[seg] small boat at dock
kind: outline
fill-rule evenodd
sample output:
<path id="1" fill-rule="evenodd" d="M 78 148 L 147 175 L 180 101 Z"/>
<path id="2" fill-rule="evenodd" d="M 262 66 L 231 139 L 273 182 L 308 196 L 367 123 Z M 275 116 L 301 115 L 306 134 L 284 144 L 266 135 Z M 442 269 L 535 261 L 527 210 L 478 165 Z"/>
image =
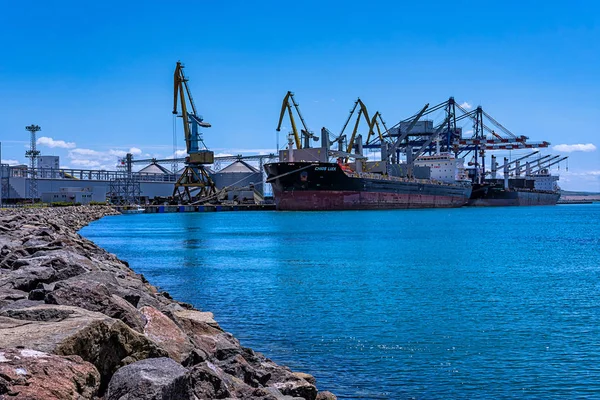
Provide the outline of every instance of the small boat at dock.
<path id="1" fill-rule="evenodd" d="M 126 214 L 141 214 L 145 212 L 145 208 L 143 208 L 139 205 L 136 205 L 132 206 L 126 207 L 121 210 L 121 213 Z"/>

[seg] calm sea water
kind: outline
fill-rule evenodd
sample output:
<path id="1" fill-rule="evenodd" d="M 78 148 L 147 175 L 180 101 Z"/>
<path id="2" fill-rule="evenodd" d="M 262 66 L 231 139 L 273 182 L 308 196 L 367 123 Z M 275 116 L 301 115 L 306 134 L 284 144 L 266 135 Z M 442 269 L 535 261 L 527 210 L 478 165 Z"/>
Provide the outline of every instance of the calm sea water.
<path id="1" fill-rule="evenodd" d="M 330 390 L 342 398 L 428 399 L 469 398 L 600 398 L 600 204 L 563 206 L 400 211 L 335 212 L 236 212 L 134 215 L 103 218 L 82 230 L 83 235 L 129 262 L 132 268 L 178 299 L 214 313 L 218 322 L 246 345 L 295 370 L 313 373 L 321 390 Z"/>

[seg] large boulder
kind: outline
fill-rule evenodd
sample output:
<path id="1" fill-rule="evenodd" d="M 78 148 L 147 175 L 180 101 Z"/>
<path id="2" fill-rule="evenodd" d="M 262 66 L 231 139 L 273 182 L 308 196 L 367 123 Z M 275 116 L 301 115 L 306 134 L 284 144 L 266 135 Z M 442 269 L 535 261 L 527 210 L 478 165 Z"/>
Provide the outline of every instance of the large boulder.
<path id="1" fill-rule="evenodd" d="M 35 289 L 38 283 L 48 283 L 56 281 L 55 272 L 53 268 L 33 265 L 25 265 L 18 269 L 7 271 L 3 271 L 2 277 L 0 277 L 0 288 L 14 289 L 22 291 L 28 291 Z"/>
<path id="2" fill-rule="evenodd" d="M 336 396 L 332 393 L 328 391 L 319 391 L 317 395 L 316 400 L 337 400 L 337 396 Z"/>
<path id="3" fill-rule="evenodd" d="M 157 308 L 162 308 L 161 301 L 165 300 L 155 295 L 157 290 L 144 281 L 143 277 L 135 274 L 126 268 L 125 264 L 118 262 L 115 266 L 112 271 L 97 271 L 87 272 L 65 282 L 72 281 L 79 281 L 81 280 L 101 284 L 106 287 L 111 294 L 116 295 L 126 300 L 132 305 L 137 308 L 145 306 L 151 306 Z M 120 269 L 125 268 L 125 270 Z"/>
<path id="4" fill-rule="evenodd" d="M 233 399 L 256 400 L 275 400 L 278 398 L 272 393 L 280 393 L 276 391 L 270 393 L 266 388 L 252 387 L 236 377 L 228 374 L 216 365 L 209 361 L 205 361 L 195 366 L 189 370 L 179 385 L 179 399 Z"/>
<path id="5" fill-rule="evenodd" d="M 0 348 L 23 347 L 59 355 L 78 355 L 95 365 L 102 377 L 102 389 L 105 387 L 113 373 L 122 366 L 148 358 L 167 356 L 167 352 L 143 335 L 134 331 L 122 322 L 98 313 L 85 310 L 77 307 L 50 305 L 42 305 L 33 307 L 14 310 L 7 316 L 0 316 Z"/>
<path id="6" fill-rule="evenodd" d="M 209 357 L 223 360 L 239 354 L 242 350 L 239 341 L 229 333 L 223 331 L 213 318 L 213 314 L 209 312 L 202 312 L 195 310 L 180 310 L 174 312 L 175 319 L 179 324 L 183 330 L 191 339 L 196 347 L 201 350 Z"/>
<path id="7" fill-rule="evenodd" d="M 28 298 L 28 293 L 26 292 L 13 289 L 4 288 L 0 288 L 0 308 L 13 303 L 14 301 L 24 300 Z"/>
<path id="8" fill-rule="evenodd" d="M 187 359 L 194 347 L 187 335 L 170 319 L 154 307 L 146 306 L 140 309 L 147 322 L 143 329 L 143 334 L 166 350 L 171 358 L 180 363 Z"/>
<path id="9" fill-rule="evenodd" d="M 185 368 L 176 362 L 169 358 L 154 358 L 136 362 L 119 369 L 113 376 L 108 386 L 107 392 L 105 396 L 105 400 L 181 400 L 180 394 L 181 378 L 188 372 Z"/>
<path id="10" fill-rule="evenodd" d="M 100 386 L 100 375 L 96 368 L 90 363 L 84 361 L 80 356 L 57 356 L 29 349 L 0 349 L 0 399 L 29 400 L 37 399 L 52 400 L 75 399 L 82 400 L 95 398 Z"/>
<path id="11" fill-rule="evenodd" d="M 288 379 L 284 381 L 274 383 L 272 386 L 276 388 L 284 394 L 295 397 L 300 397 L 307 400 L 315 400 L 317 396 L 317 390 L 315 386 L 309 383 L 305 380 L 300 378 L 295 379 Z"/>
<path id="12" fill-rule="evenodd" d="M 293 372 L 293 375 L 299 378 L 303 379 L 309 383 L 313 385 L 317 384 L 316 383 L 316 380 L 314 376 L 306 373 L 300 372 Z"/>
<path id="13" fill-rule="evenodd" d="M 45 299 L 46 303 L 51 304 L 74 306 L 80 307 L 90 311 L 100 312 L 112 318 L 119 319 L 138 332 L 142 332 L 145 322 L 143 316 L 133 305 L 116 295 L 111 294 L 107 287 L 103 284 L 83 279 L 69 279 L 69 280 L 58 282 L 55 286 L 54 290 L 45 295 Z"/>

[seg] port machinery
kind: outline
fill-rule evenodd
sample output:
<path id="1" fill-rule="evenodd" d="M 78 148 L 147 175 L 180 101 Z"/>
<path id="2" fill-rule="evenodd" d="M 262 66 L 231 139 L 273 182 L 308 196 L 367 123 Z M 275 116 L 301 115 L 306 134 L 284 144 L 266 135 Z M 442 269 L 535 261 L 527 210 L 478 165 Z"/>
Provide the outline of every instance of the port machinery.
<path id="1" fill-rule="evenodd" d="M 408 156 L 412 155 L 412 149 L 421 149 L 421 153 L 426 152 L 432 153 L 438 151 L 453 153 L 455 157 L 473 157 L 468 165 L 474 167 L 475 174 L 474 181 L 479 183 L 485 176 L 485 156 L 487 151 L 546 148 L 551 144 L 546 141 L 530 142 L 529 137 L 512 133 L 489 114 L 480 106 L 472 110 L 467 109 L 456 102 L 451 96 L 448 100 L 430 107 L 428 103 L 418 112 L 412 116 L 400 121 L 384 132 L 381 139 L 369 143 L 365 143 L 364 148 L 381 150 L 383 154 L 393 159 L 398 159 L 402 153 Z M 444 122 L 437 127 L 423 130 L 423 125 L 418 126 L 418 122 L 424 118 L 440 111 L 446 114 Z M 471 137 L 464 137 L 460 124 L 465 121 L 471 121 L 473 125 L 473 132 Z"/>
<path id="2" fill-rule="evenodd" d="M 200 128 L 207 128 L 212 127 L 198 113 L 186 78 L 183 71 L 184 65 L 178 60 L 174 74 L 174 91 L 173 114 L 182 117 L 187 155 L 185 159 L 185 167 L 182 173 L 174 185 L 173 198 L 177 199 L 183 203 L 188 203 L 212 196 L 216 193 L 216 188 L 205 167 L 214 163 L 214 152 L 207 149 L 201 134 Z M 181 114 L 178 113 L 178 101 L 181 107 Z M 188 109 L 188 102 L 191 108 L 191 113 Z M 191 192 L 197 192 L 194 196 Z"/>
<path id="3" fill-rule="evenodd" d="M 326 127 L 321 128 L 321 146 L 329 151 L 329 156 L 335 156 L 348 163 L 348 158 L 365 159 L 362 153 L 363 149 L 381 151 L 382 160 L 399 164 L 401 154 L 405 154 L 407 164 L 411 165 L 419 156 L 441 152 L 464 158 L 471 155 L 472 159 L 468 164 L 473 168 L 475 182 L 482 181 L 491 171 L 486 172 L 485 159 L 487 151 L 502 150 L 537 149 L 550 147 L 548 141 L 530 141 L 528 136 L 514 134 L 479 106 L 471 110 L 457 103 L 453 97 L 436 105 L 425 104 L 417 113 L 388 128 L 379 110 L 371 118 L 364 102 L 359 97 L 355 102 L 339 134 L 335 135 Z M 296 149 L 310 149 L 310 139 L 319 140 L 307 126 L 293 92 L 288 91 L 283 100 L 276 131 L 280 131 L 287 110 L 291 126 L 290 140 Z M 437 112 L 445 113 L 443 121 L 434 126 L 431 120 L 431 126 L 424 130 L 422 123 L 425 117 L 430 117 Z M 459 124 L 469 121 L 473 124 L 473 134 L 469 137 L 465 137 Z M 551 165 L 543 164 L 549 160 L 540 159 L 533 162 L 538 164 L 537 173 Z M 363 135 L 358 132 L 362 120 L 366 124 L 366 139 L 363 143 Z M 295 110 L 302 126 L 299 131 L 292 111 Z M 345 133 L 354 117 L 352 133 Z M 334 145 L 337 147 L 337 151 L 330 148 Z M 493 169 L 500 169 L 496 164 Z M 567 158 L 561 158 L 559 162 Z"/>
<path id="4" fill-rule="evenodd" d="M 364 159 L 363 155 L 351 153 L 354 148 L 362 146 L 362 135 L 358 133 L 362 120 L 366 123 L 368 130 L 366 143 L 370 143 L 371 139 L 377 138 L 383 141 L 383 133 L 388 130 L 382 118 L 381 114 L 377 111 L 370 119 L 368 110 L 366 106 L 359 97 L 355 102 L 339 134 L 335 135 L 326 127 L 321 127 L 321 144 L 320 148 L 326 149 L 329 157 L 335 157 L 347 163 L 349 158 L 358 159 Z M 288 135 L 289 145 L 294 145 L 297 150 L 305 150 L 310 149 L 310 139 L 317 142 L 320 138 L 314 134 L 314 132 L 309 129 L 292 92 L 288 91 L 283 99 L 276 131 L 280 132 L 287 111 L 289 119 L 291 130 Z M 346 130 L 354 117 L 354 127 L 348 137 Z M 299 131 L 294 116 L 294 110 L 302 125 Z M 334 144 L 337 150 L 331 149 Z"/>
<path id="5" fill-rule="evenodd" d="M 297 149 L 310 148 L 310 138 L 318 142 L 319 137 L 309 130 L 303 117 L 300 111 L 299 105 L 295 100 L 293 92 L 288 91 L 284 97 L 282 104 L 278 125 L 275 131 L 280 132 L 283 120 L 287 110 L 292 130 L 290 134 L 293 138 Z M 302 127 L 299 134 L 293 114 L 293 109 L 295 109 L 298 117 L 302 125 Z"/>
<path id="6" fill-rule="evenodd" d="M 361 99 L 357 98 L 346 119 L 339 134 L 335 135 L 326 127 L 321 128 L 321 149 L 325 151 L 328 157 L 337 158 L 338 163 L 348 168 L 350 159 L 354 159 L 354 167 L 363 172 L 370 172 L 374 168 L 381 169 L 381 163 L 369 164 L 366 157 L 363 153 L 363 149 L 381 149 L 381 159 L 382 163 L 400 164 L 399 154 L 402 150 L 407 154 L 406 169 L 407 178 L 414 178 L 414 166 L 419 156 L 425 154 L 433 140 L 440 136 L 450 118 L 448 115 L 444 122 L 419 143 L 414 141 L 403 147 L 404 134 L 396 135 L 391 134 L 392 130 L 388 128 L 380 112 L 376 111 L 371 117 L 365 104 Z M 289 146 L 295 145 L 297 150 L 305 157 L 312 152 L 305 153 L 310 146 L 310 138 L 317 139 L 307 126 L 292 92 L 288 92 L 284 98 L 280 114 L 278 125 L 276 130 L 279 131 L 287 109 L 292 130 L 289 135 Z M 426 104 L 420 112 L 408 121 L 409 125 L 406 131 L 410 132 L 421 116 L 425 115 L 430 104 Z M 292 109 L 295 109 L 303 127 L 298 134 Z M 367 130 L 359 133 L 362 121 Z M 416 151 L 407 151 L 410 145 L 415 146 Z M 346 133 L 349 126 L 353 126 L 351 132 Z M 275 177 L 270 177 L 267 182 L 273 181 Z M 331 146 L 337 147 L 335 151 Z M 439 110 L 441 106 L 434 110 Z"/>

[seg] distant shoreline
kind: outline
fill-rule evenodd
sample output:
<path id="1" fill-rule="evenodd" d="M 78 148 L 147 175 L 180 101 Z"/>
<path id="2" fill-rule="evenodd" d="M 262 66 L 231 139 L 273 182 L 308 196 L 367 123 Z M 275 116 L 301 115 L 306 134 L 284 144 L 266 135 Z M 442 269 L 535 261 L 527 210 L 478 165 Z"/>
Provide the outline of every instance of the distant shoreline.
<path id="1" fill-rule="evenodd" d="M 572 201 L 580 201 L 584 200 L 589 201 L 600 201 L 600 194 L 596 193 L 585 194 L 587 195 L 579 194 L 562 194 L 560 198 L 561 200 Z"/>

